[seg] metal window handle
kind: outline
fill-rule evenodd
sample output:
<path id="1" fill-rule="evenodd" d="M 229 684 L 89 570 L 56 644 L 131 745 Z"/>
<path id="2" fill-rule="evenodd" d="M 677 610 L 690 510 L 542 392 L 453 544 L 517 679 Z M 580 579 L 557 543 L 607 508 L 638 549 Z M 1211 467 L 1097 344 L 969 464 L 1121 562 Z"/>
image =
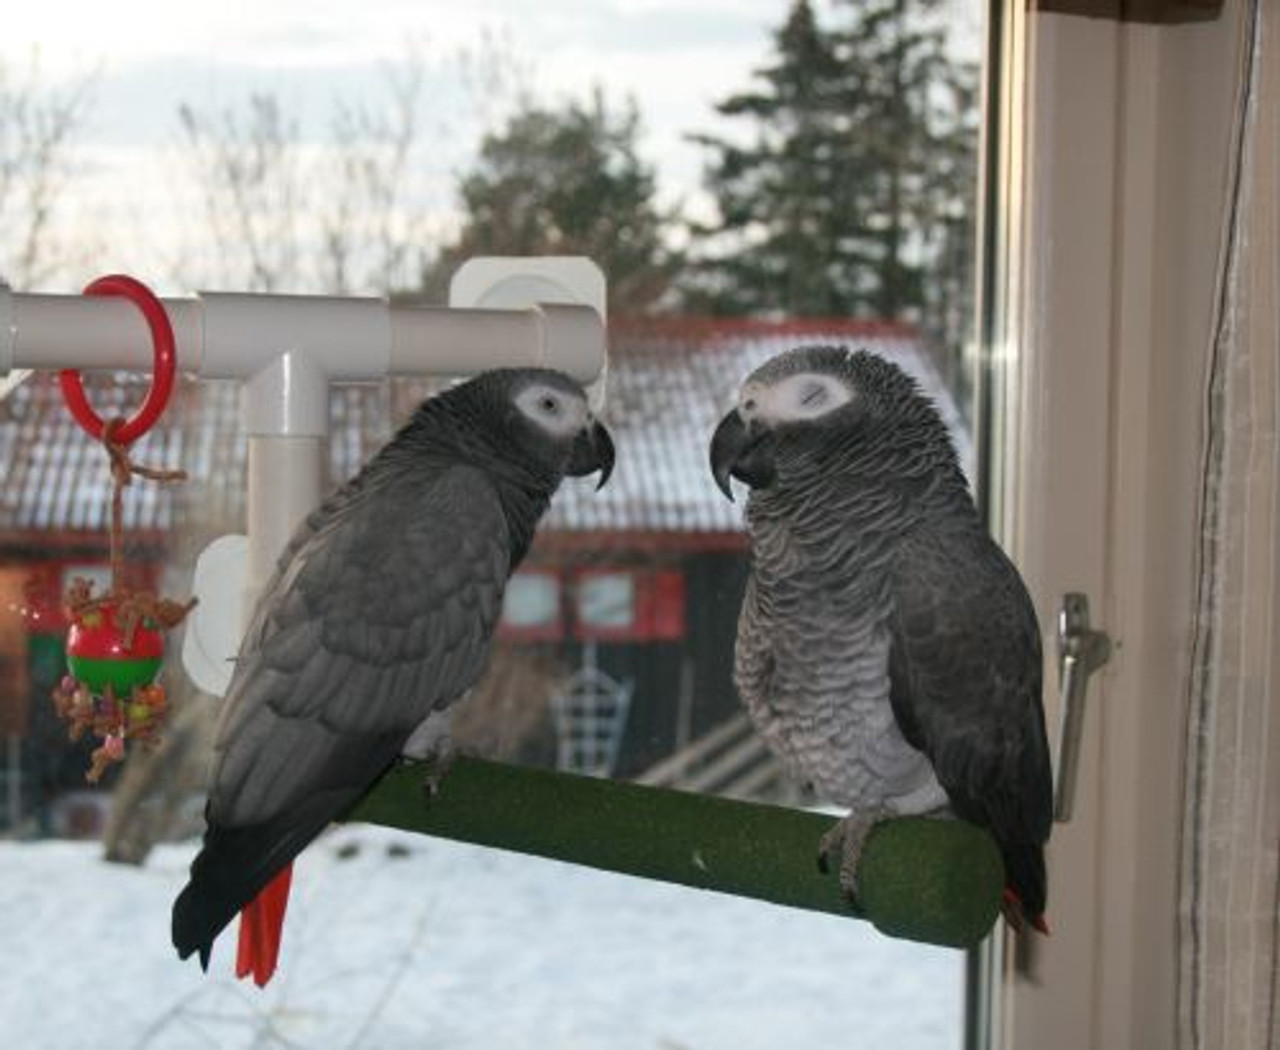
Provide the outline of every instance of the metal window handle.
<path id="1" fill-rule="evenodd" d="M 1054 805 L 1054 819 L 1059 822 L 1070 821 L 1075 793 L 1084 720 L 1084 712 L 1089 676 L 1108 662 L 1112 647 L 1110 638 L 1104 631 L 1093 629 L 1090 623 L 1088 598 L 1083 593 L 1065 594 L 1058 622 L 1059 680 L 1062 703 L 1062 714 Z"/>

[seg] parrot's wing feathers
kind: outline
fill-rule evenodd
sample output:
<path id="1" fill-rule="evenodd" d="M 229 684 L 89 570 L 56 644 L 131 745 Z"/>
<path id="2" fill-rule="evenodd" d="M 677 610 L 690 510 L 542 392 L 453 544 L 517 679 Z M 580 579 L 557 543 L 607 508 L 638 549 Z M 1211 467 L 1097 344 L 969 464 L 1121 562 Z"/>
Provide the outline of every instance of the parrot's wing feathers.
<path id="1" fill-rule="evenodd" d="M 922 531 L 903 539 L 894 564 L 890 662 L 891 699 L 896 720 L 908 741 L 927 754 L 958 815 L 992 828 L 999 840 L 1043 843 L 1051 826 L 1051 778 L 1041 699 L 1041 646 L 1033 608 L 1016 570 L 995 543 L 977 528 Z"/>
<path id="2" fill-rule="evenodd" d="M 564 473 L 609 472 L 614 450 L 607 431 L 593 420 L 582 388 L 566 376 L 544 369 L 497 369 L 427 400 L 368 465 L 298 526 L 263 593 L 243 641 L 217 727 L 204 845 L 173 911 L 173 942 L 184 957 L 196 951 L 207 964 L 211 944 L 234 915 L 256 897 L 330 821 L 341 816 L 398 755 L 418 725 L 469 690 L 484 669 L 508 573 L 527 551 L 538 521 Z M 277 946 L 283 896 L 271 890 L 271 908 L 253 907 L 245 960 L 258 981 L 269 976 Z"/>
<path id="3" fill-rule="evenodd" d="M 382 501 L 364 498 L 335 499 L 308 522 L 303 540 L 292 546 L 263 602 L 237 664 L 217 733 L 211 816 L 230 824 L 253 823 L 293 804 L 304 795 L 329 788 L 336 770 L 357 789 L 373 780 L 427 713 L 458 698 L 482 673 L 508 570 L 509 544 L 502 510 L 492 484 L 480 470 L 458 465 L 410 493 L 400 487 L 393 518 Z"/>

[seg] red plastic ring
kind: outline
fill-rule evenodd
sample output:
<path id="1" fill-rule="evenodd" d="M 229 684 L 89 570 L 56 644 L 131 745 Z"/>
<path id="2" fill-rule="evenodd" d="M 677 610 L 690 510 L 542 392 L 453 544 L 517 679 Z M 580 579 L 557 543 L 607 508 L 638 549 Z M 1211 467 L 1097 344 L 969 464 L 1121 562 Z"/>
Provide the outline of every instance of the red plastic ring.
<path id="1" fill-rule="evenodd" d="M 175 339 L 170 321 L 162 303 L 144 284 L 126 275 L 112 274 L 97 279 L 84 288 L 84 295 L 113 295 L 127 297 L 144 315 L 152 336 L 154 363 L 151 385 L 141 407 L 117 429 L 114 435 L 115 440 L 124 445 L 133 443 L 151 428 L 165 409 L 172 393 L 176 369 Z M 89 404 L 79 370 L 67 369 L 59 373 L 60 385 L 68 407 L 81 427 L 96 439 L 102 440 L 106 425 Z"/>

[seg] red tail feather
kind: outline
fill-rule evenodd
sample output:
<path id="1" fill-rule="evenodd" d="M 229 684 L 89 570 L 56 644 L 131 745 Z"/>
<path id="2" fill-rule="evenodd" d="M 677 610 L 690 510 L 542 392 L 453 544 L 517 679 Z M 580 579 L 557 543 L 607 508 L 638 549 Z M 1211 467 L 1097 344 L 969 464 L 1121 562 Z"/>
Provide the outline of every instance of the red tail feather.
<path id="1" fill-rule="evenodd" d="M 291 881 L 292 867 L 291 863 L 280 871 L 241 912 L 236 969 L 236 977 L 241 978 L 251 975 L 258 987 L 263 987 L 270 980 L 276 969 Z"/>
<path id="2" fill-rule="evenodd" d="M 1017 892 L 1011 887 L 1006 885 L 1003 890 L 1001 905 L 1001 909 L 1008 923 L 1015 932 L 1021 933 L 1027 920 L 1026 912 L 1021 899 Z M 1030 919 L 1031 927 L 1043 935 L 1049 936 L 1051 931 L 1043 914 Z"/>

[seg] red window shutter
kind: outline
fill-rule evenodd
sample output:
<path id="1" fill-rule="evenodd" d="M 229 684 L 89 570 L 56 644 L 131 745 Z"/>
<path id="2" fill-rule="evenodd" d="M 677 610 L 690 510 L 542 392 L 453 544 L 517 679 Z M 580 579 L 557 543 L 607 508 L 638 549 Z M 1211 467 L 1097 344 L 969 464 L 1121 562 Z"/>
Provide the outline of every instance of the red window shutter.
<path id="1" fill-rule="evenodd" d="M 677 570 L 662 570 L 653 572 L 650 583 L 651 598 L 650 605 L 649 637 L 656 641 L 676 641 L 685 637 L 687 631 L 686 614 L 686 589 L 684 574 Z"/>

